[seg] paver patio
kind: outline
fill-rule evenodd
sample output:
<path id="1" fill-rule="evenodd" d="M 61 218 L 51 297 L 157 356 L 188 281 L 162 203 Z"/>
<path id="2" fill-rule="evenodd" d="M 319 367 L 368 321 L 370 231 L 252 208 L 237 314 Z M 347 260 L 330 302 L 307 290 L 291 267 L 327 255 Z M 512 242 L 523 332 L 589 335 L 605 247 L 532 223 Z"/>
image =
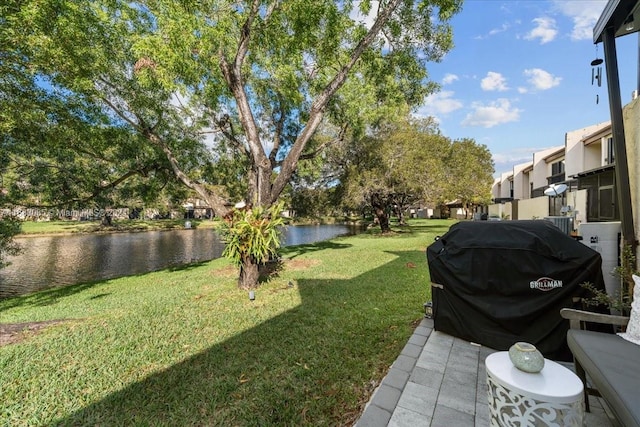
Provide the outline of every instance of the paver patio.
<path id="1" fill-rule="evenodd" d="M 488 426 L 490 422 L 484 359 L 496 350 L 465 341 L 438 331 L 433 331 L 433 320 L 424 318 L 416 329 L 383 380 L 374 393 L 355 427 L 409 427 L 454 426 L 458 427 L 471 426 Z M 591 412 L 585 415 L 585 427 L 607 427 L 615 425 L 609 418 L 600 400 L 590 396 Z M 572 369 L 572 364 L 564 364 Z"/>

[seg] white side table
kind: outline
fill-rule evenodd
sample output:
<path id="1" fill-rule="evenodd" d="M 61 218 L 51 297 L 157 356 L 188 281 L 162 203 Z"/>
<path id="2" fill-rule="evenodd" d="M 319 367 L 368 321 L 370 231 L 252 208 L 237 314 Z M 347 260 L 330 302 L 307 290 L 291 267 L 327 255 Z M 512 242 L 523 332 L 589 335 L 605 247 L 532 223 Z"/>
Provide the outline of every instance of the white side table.
<path id="1" fill-rule="evenodd" d="M 582 426 L 584 417 L 583 385 L 580 379 L 570 370 L 555 362 L 545 359 L 545 365 L 541 373 L 528 373 L 518 370 L 512 363 L 506 351 L 490 354 L 485 360 L 487 376 L 489 406 L 492 426 Z"/>

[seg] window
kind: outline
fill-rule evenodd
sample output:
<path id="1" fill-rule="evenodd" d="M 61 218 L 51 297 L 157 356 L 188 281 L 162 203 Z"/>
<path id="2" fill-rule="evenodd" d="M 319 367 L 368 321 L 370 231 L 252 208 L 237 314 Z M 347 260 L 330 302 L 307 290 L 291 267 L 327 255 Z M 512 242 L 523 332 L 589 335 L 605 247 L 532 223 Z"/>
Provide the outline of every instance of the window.
<path id="1" fill-rule="evenodd" d="M 615 191 L 615 177 L 613 168 L 600 173 L 586 176 L 579 178 L 579 189 L 587 189 L 587 221 L 591 222 L 619 220 L 619 215 Z"/>
<path id="2" fill-rule="evenodd" d="M 607 139 L 607 155 L 605 158 L 605 164 L 613 164 L 615 161 L 615 153 L 614 149 L 613 138 L 611 137 Z"/>
<path id="3" fill-rule="evenodd" d="M 551 164 L 551 176 L 547 178 L 548 184 L 551 184 L 563 182 L 565 179 L 565 165 L 564 160 L 557 161 Z"/>
<path id="4" fill-rule="evenodd" d="M 562 160 L 551 164 L 552 172 L 553 176 L 561 174 L 565 172 L 564 164 L 564 160 Z"/>
<path id="5" fill-rule="evenodd" d="M 615 200 L 614 191 L 613 187 L 601 187 L 599 190 L 598 204 L 600 219 L 604 219 L 613 220 L 615 216 Z"/>

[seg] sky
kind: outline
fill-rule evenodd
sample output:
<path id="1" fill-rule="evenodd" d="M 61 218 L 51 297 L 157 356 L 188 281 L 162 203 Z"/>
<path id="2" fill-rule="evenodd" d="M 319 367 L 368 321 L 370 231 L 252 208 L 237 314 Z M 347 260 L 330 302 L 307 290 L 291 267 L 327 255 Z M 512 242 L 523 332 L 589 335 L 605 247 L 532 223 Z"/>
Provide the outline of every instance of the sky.
<path id="1" fill-rule="evenodd" d="M 512 171 L 514 165 L 531 161 L 533 152 L 564 145 L 565 133 L 610 120 L 606 82 L 605 64 L 602 64 L 602 87 L 592 83 L 592 60 L 605 57 L 602 43 L 593 45 L 593 28 L 608 1 L 601 0 L 464 0 L 462 11 L 451 20 L 455 46 L 440 62 L 428 64 L 429 79 L 441 84 L 441 90 L 427 98 L 416 115 L 435 117 L 443 134 L 453 139 L 472 138 L 478 143 L 486 145 L 491 152 L 495 163 L 495 176 Z M 622 104 L 628 103 L 637 83 L 638 33 L 616 38 Z"/>

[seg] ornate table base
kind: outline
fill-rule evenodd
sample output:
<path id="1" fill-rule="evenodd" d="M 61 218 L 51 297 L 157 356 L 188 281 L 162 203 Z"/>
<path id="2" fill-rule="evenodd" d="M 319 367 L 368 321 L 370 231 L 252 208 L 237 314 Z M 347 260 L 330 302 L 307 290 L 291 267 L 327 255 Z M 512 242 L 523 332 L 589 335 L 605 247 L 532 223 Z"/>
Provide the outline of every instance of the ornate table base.
<path id="1" fill-rule="evenodd" d="M 575 374 L 557 363 L 550 361 L 546 361 L 544 370 L 539 373 L 533 374 L 520 371 L 512 365 L 508 357 L 500 352 L 489 356 L 486 363 L 487 371 L 488 396 L 491 419 L 491 426 L 523 427 L 527 426 L 583 426 L 584 410 L 584 403 L 582 391 L 582 384 Z"/>
<path id="2" fill-rule="evenodd" d="M 489 399 L 489 406 L 491 418 L 491 426 L 516 426 L 520 427 L 529 426 L 583 426 L 583 400 L 581 399 L 570 404 L 564 404 L 545 402 L 523 396 L 517 392 L 513 392 L 494 381 L 489 375 L 487 379 Z"/>

